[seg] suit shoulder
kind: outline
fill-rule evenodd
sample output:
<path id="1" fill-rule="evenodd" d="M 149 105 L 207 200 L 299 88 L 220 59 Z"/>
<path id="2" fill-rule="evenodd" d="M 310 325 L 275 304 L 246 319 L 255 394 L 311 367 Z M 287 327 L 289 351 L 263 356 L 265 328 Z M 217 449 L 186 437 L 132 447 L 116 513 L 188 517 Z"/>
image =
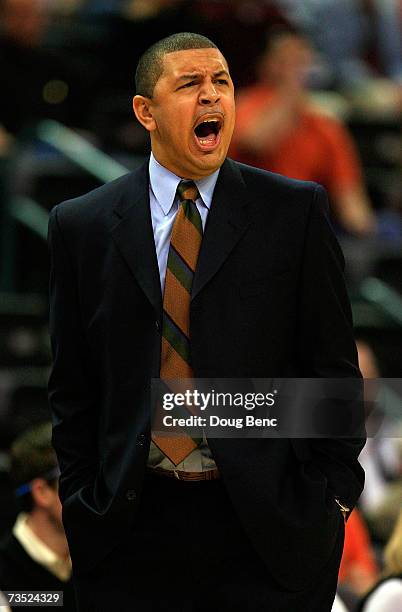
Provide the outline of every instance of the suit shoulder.
<path id="1" fill-rule="evenodd" d="M 135 184 L 136 173 L 139 171 L 135 170 L 104 184 L 82 195 L 72 199 L 66 200 L 53 207 L 50 213 L 51 217 L 57 215 L 58 220 L 63 224 L 72 225 L 85 223 L 90 221 L 101 214 L 108 213 L 130 187 L 131 184 Z"/>
<path id="2" fill-rule="evenodd" d="M 238 168 L 247 187 L 254 193 L 261 195 L 268 193 L 279 198 L 292 201 L 296 198 L 310 202 L 315 193 L 323 191 L 323 187 L 316 182 L 293 179 L 282 175 L 258 168 L 237 162 L 233 162 Z"/>

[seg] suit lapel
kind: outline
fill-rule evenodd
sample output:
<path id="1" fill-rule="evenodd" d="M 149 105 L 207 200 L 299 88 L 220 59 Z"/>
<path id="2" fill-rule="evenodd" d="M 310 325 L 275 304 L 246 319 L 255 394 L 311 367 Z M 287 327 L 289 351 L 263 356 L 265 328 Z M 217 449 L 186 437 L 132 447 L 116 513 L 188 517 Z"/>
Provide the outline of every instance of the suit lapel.
<path id="1" fill-rule="evenodd" d="M 112 229 L 112 236 L 122 256 L 153 307 L 159 321 L 162 313 L 162 298 L 159 273 L 153 233 L 149 201 L 148 160 L 132 173 L 127 189 L 114 208 L 114 213 L 118 221 Z M 220 268 L 244 232 L 249 222 L 249 196 L 238 166 L 228 158 L 222 166 L 215 189 L 202 243 L 192 289 L 192 300 L 197 295 Z"/>
<path id="2" fill-rule="evenodd" d="M 124 259 L 156 312 L 157 320 L 161 320 L 162 306 L 162 301 L 159 272 L 153 233 L 149 199 L 148 160 L 132 173 L 128 187 L 123 195 L 114 208 L 114 213 L 119 220 L 112 230 L 112 236 L 120 253 Z"/>
<path id="3" fill-rule="evenodd" d="M 192 294 L 192 300 L 196 297 L 210 279 L 216 274 L 244 232 L 249 222 L 249 209 L 248 205 L 249 197 L 243 178 L 237 165 L 231 159 L 226 159 L 221 168 L 215 189 L 211 207 L 208 217 L 193 283 Z"/>

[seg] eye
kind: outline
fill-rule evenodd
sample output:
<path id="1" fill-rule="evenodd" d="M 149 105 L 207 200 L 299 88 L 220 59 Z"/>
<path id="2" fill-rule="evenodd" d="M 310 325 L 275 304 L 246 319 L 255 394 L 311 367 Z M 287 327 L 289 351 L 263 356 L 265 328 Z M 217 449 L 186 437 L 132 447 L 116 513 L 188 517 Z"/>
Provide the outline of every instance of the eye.
<path id="1" fill-rule="evenodd" d="M 229 82 L 225 79 L 218 79 L 217 83 L 218 82 L 220 84 L 222 84 L 227 85 L 228 83 Z"/>
<path id="2" fill-rule="evenodd" d="M 179 89 L 186 88 L 190 87 L 196 84 L 196 81 L 191 81 L 187 83 L 186 83 L 180 87 L 179 88 Z"/>

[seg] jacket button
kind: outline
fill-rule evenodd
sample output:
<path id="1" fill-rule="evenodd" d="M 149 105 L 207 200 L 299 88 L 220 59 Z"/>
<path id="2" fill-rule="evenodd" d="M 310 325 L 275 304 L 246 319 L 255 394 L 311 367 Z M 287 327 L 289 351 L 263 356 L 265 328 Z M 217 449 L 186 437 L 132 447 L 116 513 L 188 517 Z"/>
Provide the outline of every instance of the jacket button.
<path id="1" fill-rule="evenodd" d="M 135 490 L 133 489 L 128 489 L 126 492 L 126 498 L 128 501 L 132 501 L 136 499 L 137 495 Z"/>
<path id="2" fill-rule="evenodd" d="M 159 321 L 155 321 L 155 326 L 158 332 L 160 332 L 161 327 Z"/>

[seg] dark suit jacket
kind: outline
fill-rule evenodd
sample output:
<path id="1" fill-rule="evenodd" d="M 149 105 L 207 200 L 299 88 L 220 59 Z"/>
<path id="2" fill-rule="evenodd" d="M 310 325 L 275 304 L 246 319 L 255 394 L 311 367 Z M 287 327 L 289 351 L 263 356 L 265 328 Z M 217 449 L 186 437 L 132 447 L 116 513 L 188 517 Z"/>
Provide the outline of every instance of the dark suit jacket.
<path id="1" fill-rule="evenodd" d="M 53 441 L 61 467 L 60 492 L 64 520 L 75 571 L 81 573 L 98 562 L 122 536 L 134 519 L 140 497 L 150 443 L 150 378 L 159 374 L 162 301 L 148 197 L 148 164 L 79 198 L 58 205 L 52 210 L 49 228 L 51 263 L 50 300 L 50 328 L 54 361 L 49 384 L 49 396 L 54 420 Z M 196 377 L 359 377 L 349 304 L 343 277 L 343 257 L 329 224 L 325 191 L 316 184 L 291 180 L 226 159 L 220 171 L 205 231 L 193 286 L 190 317 L 193 368 Z M 362 440 L 210 439 L 210 445 L 225 484 L 247 532 L 273 575 L 288 589 L 301 589 L 316 577 L 330 557 L 337 538 L 343 536 L 342 518 L 334 501 L 335 493 L 351 508 L 361 493 L 364 477 L 357 460 Z"/>

